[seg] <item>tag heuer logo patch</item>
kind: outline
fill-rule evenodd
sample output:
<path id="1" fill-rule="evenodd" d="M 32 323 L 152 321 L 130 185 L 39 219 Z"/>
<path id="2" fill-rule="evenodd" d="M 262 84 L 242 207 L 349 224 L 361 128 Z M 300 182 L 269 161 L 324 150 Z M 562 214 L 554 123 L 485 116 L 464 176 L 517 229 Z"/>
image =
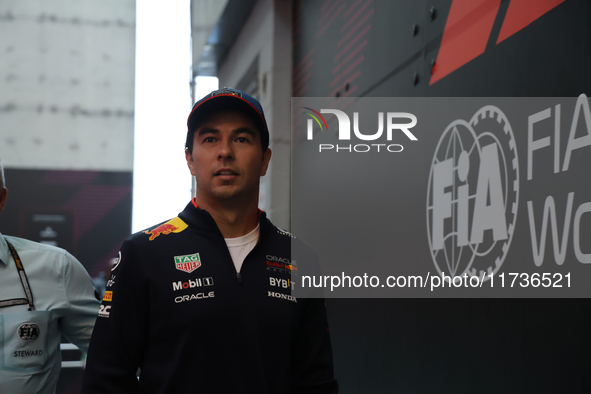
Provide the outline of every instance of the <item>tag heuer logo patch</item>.
<path id="1" fill-rule="evenodd" d="M 187 255 L 181 256 L 174 256 L 175 261 L 176 269 L 189 273 L 193 272 L 193 271 L 201 266 L 201 263 L 199 253 Z"/>

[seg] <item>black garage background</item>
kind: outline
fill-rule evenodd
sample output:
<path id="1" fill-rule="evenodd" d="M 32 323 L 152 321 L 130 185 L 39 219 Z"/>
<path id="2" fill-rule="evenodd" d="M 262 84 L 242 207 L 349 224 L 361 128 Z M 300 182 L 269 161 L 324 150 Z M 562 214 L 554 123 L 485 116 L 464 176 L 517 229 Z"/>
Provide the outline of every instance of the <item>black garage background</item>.
<path id="1" fill-rule="evenodd" d="M 591 95 L 591 2 L 584 0 L 448 0 L 418 1 L 366 0 L 294 1 L 294 43 L 293 97 L 347 96 L 356 97 L 576 97 L 582 93 Z M 586 299 L 327 299 L 337 378 L 344 393 L 591 393 L 591 301 Z M 591 179 L 587 171 L 580 172 L 582 181 Z M 552 257 L 551 246 L 546 255 Z"/>

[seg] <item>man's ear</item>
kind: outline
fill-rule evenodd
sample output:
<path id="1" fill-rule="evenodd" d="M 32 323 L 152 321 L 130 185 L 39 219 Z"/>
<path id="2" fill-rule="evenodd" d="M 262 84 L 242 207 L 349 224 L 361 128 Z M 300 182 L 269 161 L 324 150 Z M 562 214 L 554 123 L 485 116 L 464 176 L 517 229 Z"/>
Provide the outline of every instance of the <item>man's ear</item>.
<path id="1" fill-rule="evenodd" d="M 3 209 L 6 202 L 7 196 L 7 190 L 6 188 L 2 188 L 0 192 L 0 211 L 1 213 Z"/>
<path id="2" fill-rule="evenodd" d="M 270 148 L 267 148 L 263 154 L 263 165 L 262 167 L 260 176 L 264 176 L 266 174 L 271 157 L 272 156 L 272 152 Z"/>
<path id="3" fill-rule="evenodd" d="M 191 175 L 195 176 L 194 167 L 194 162 L 191 154 L 188 149 L 185 149 L 185 154 L 188 167 L 190 171 Z"/>

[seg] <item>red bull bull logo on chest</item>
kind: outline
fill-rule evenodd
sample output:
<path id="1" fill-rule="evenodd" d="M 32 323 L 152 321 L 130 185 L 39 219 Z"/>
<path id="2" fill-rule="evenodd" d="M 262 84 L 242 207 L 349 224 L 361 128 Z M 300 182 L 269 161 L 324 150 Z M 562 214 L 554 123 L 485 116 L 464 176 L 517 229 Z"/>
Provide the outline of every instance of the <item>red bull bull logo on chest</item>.
<path id="1" fill-rule="evenodd" d="M 178 217 L 175 217 L 167 222 L 162 224 L 151 230 L 144 231 L 145 234 L 150 235 L 149 241 L 153 241 L 156 238 L 161 234 L 167 235 L 171 233 L 177 233 L 181 232 L 186 229 L 188 225 Z"/>

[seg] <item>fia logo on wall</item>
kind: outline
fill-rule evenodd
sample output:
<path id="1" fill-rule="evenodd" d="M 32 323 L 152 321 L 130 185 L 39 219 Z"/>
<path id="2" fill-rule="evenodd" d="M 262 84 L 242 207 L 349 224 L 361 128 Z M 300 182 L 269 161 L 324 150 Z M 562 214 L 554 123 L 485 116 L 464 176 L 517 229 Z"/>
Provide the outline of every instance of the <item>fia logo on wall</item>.
<path id="1" fill-rule="evenodd" d="M 501 110 L 494 106 L 485 106 L 476 112 L 468 122 L 459 118 L 448 125 L 440 138 L 432 161 L 428 185 L 427 206 L 427 223 L 428 237 L 433 261 L 438 272 L 452 277 L 466 274 L 488 280 L 490 274 L 495 274 L 504 262 L 509 249 L 514 231 L 517 214 L 519 189 L 519 169 L 515 139 L 509 122 Z"/>

